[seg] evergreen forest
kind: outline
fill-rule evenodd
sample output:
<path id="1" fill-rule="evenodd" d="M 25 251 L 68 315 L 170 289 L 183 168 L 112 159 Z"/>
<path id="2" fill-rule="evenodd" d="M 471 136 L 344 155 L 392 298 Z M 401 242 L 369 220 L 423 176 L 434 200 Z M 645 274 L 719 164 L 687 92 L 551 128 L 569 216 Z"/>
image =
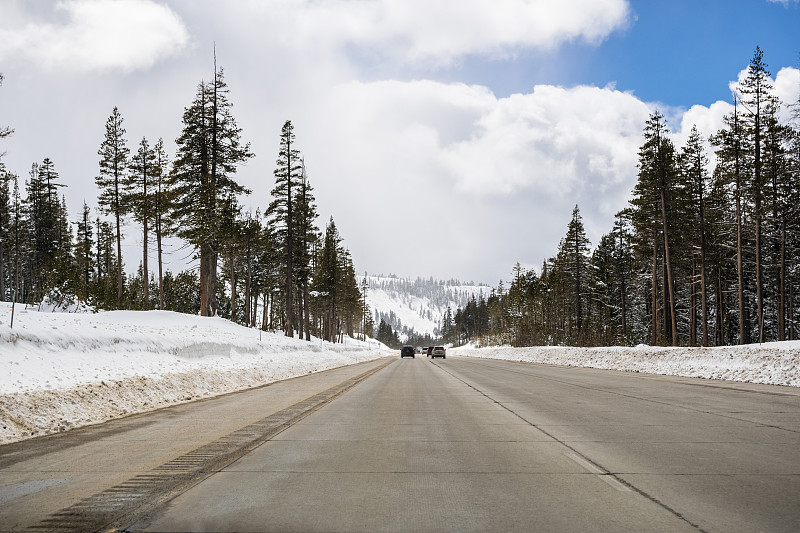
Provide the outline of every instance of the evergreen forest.
<path id="1" fill-rule="evenodd" d="M 291 121 L 286 121 L 279 134 L 273 189 L 263 212 L 245 212 L 239 200 L 252 192 L 235 181 L 237 168 L 254 156 L 232 113 L 231 93 L 215 60 L 213 80 L 200 82 L 189 105 L 184 109 L 176 153 L 171 157 L 165 152 L 163 139 L 144 139 L 134 144 L 126 136 L 124 116 L 115 106 L 106 122 L 104 138 L 98 140 L 97 211 L 84 204 L 76 214 L 68 210 L 56 164 L 48 158 L 33 163 L 25 176 L 5 167 L 0 151 L 0 300 L 36 305 L 46 299 L 56 304 L 81 302 L 94 309 L 166 310 L 227 318 L 241 324 L 310 339 L 311 334 L 332 342 L 373 332 L 373 323 L 356 278 L 354 264 L 332 217 L 322 231 L 316 224 L 317 206 Z M 197 267 L 174 273 L 164 269 L 164 238 L 179 237 L 191 246 Z M 135 274 L 126 274 L 122 251 L 123 227 L 127 222 L 141 234 L 141 259 Z M 13 135 L 12 126 L 1 126 L 0 139 Z"/>
<path id="2" fill-rule="evenodd" d="M 192 101 L 184 110 L 175 154 L 168 156 L 162 139 L 129 143 L 121 111 L 114 107 L 98 140 L 97 211 L 84 204 L 76 214 L 68 210 L 56 164 L 46 157 L 22 176 L 4 166 L 0 151 L 0 299 L 31 304 L 49 300 L 84 302 L 97 309 L 161 309 L 226 318 L 251 327 L 284 331 L 287 336 L 318 337 L 333 341 L 372 333 L 379 320 L 378 334 L 392 345 L 401 341 L 386 317 L 372 315 L 365 301 L 366 279 L 359 285 L 352 260 L 332 217 L 321 230 L 313 191 L 290 120 L 279 131 L 273 187 L 263 212 L 246 212 L 239 200 L 252 192 L 235 181 L 237 168 L 254 156 L 235 120 L 223 70 L 215 65 L 212 81 L 198 83 Z M 665 117 L 656 110 L 646 121 L 638 154 L 638 177 L 628 205 L 615 214 L 613 226 L 592 248 L 576 204 L 554 257 L 545 260 L 538 272 L 515 264 L 511 280 L 445 314 L 439 329 L 444 341 L 459 344 L 476 340 L 485 344 L 602 346 L 617 345 L 713 346 L 798 339 L 800 293 L 800 102 L 780 102 L 761 51 L 758 47 L 735 91 L 732 108 L 719 132 L 700 132 L 695 126 L 684 145 L 675 147 Z M 197 267 L 176 273 L 163 268 L 163 240 L 179 236 L 192 247 Z M 122 226 L 130 222 L 141 234 L 141 260 L 135 274 L 126 274 L 122 258 Z M 13 126 L 0 124 L 0 140 L 14 134 Z"/>
<path id="3" fill-rule="evenodd" d="M 538 273 L 515 265 L 508 285 L 501 283 L 486 300 L 472 301 L 444 321 L 445 339 L 458 344 L 478 339 L 486 344 L 603 346 L 614 345 L 716 346 L 797 339 L 800 307 L 800 102 L 779 102 L 760 48 L 756 49 L 745 75 L 734 92 L 733 110 L 725 118 L 721 131 L 701 132 L 693 128 L 684 146 L 674 147 L 664 115 L 654 111 L 643 127 L 643 139 L 638 154 L 638 176 L 629 205 L 617 213 L 612 227 L 592 249 L 584 229 L 579 209 L 576 205 L 555 256 L 546 260 Z"/>

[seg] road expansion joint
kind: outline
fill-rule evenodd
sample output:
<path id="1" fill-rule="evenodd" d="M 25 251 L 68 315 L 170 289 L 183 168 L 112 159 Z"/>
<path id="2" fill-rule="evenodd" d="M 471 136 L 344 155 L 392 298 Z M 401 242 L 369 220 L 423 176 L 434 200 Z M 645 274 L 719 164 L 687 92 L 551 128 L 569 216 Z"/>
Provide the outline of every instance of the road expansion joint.
<path id="1" fill-rule="evenodd" d="M 306 399 L 167 462 L 144 474 L 138 475 L 54 513 L 32 526 L 28 527 L 27 531 L 44 531 L 57 533 L 99 531 L 126 531 L 125 525 L 135 523 L 162 505 L 226 467 L 257 447 L 273 438 L 334 399 L 392 363 L 394 359 L 387 359 L 376 366 Z"/>
<path id="2" fill-rule="evenodd" d="M 572 446 L 502 403 L 471 383 L 451 372 L 441 365 L 431 361 L 431 363 L 439 369 L 529 425 L 555 441 L 565 448 L 565 455 L 612 487 L 621 492 L 631 491 L 640 495 L 700 532 L 707 533 L 703 528 L 687 519 L 684 515 L 658 499 L 619 476 L 611 472 Z"/>

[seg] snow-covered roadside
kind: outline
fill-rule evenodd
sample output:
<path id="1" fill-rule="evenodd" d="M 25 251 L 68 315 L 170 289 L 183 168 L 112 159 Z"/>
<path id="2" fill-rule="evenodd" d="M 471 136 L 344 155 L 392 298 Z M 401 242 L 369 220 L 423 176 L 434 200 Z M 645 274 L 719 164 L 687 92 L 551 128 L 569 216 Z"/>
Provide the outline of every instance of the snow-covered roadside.
<path id="1" fill-rule="evenodd" d="M 210 397 L 301 375 L 374 359 L 395 353 L 376 341 L 368 343 L 348 339 L 342 345 L 313 340 L 309 342 L 239 326 L 225 319 L 209 318 L 158 311 L 139 312 L 67 313 L 40 312 L 17 305 L 12 329 L 10 304 L 0 302 L 0 443 L 7 443 L 198 399 Z"/>
<path id="2" fill-rule="evenodd" d="M 649 346 L 584 348 L 568 347 L 490 347 L 478 348 L 470 346 L 450 349 L 454 355 L 559 365 L 681 376 L 800 387 L 800 340 L 738 346 L 698 348 L 681 347 L 675 348 L 653 347 Z"/>

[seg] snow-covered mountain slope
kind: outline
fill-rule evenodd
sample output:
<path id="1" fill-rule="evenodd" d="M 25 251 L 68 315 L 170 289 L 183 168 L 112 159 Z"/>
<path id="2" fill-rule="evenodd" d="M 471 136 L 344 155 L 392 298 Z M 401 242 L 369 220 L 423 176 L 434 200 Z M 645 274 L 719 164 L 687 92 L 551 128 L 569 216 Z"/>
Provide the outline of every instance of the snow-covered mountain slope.
<path id="1" fill-rule="evenodd" d="M 442 320 L 449 306 L 453 315 L 459 307 L 464 308 L 473 296 L 477 299 L 482 295 L 485 300 L 491 294 L 491 287 L 472 283 L 465 283 L 455 280 L 442 281 L 431 278 L 413 280 L 391 276 L 367 276 L 368 288 L 366 300 L 371 310 L 377 326 L 382 318 L 386 322 L 405 340 L 411 334 L 438 336 Z"/>

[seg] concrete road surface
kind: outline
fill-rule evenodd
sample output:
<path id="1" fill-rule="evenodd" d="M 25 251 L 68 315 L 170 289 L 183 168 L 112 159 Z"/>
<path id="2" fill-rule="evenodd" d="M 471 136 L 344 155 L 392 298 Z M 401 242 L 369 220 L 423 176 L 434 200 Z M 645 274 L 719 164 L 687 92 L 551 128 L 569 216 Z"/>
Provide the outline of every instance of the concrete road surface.
<path id="1" fill-rule="evenodd" d="M 445 360 L 411 359 L 397 361 L 232 464 L 177 497 L 147 518 L 133 525 L 131 530 L 151 532 L 204 531 L 657 531 L 798 531 L 800 527 L 800 392 L 790 389 L 451 357 Z"/>
<path id="2" fill-rule="evenodd" d="M 0 447 L 0 531 L 84 531 L 113 529 L 140 532 L 247 531 L 793 531 L 800 531 L 800 389 L 528 364 L 447 356 L 445 360 L 421 358 L 385 360 L 314 375 L 208 401 L 194 403 L 62 435 Z"/>

